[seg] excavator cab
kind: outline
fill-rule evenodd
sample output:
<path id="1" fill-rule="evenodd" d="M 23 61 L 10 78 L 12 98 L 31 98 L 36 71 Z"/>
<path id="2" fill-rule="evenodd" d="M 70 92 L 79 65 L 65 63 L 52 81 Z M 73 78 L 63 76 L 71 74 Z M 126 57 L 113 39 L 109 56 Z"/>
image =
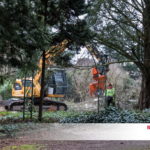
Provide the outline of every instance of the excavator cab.
<path id="1" fill-rule="evenodd" d="M 12 95 L 13 97 L 17 97 L 20 98 L 18 97 L 23 98 L 24 96 L 24 87 L 25 87 L 27 92 L 28 90 L 29 92 L 32 87 L 32 79 L 31 78 L 27 78 L 25 82 L 25 79 L 16 79 L 15 83 L 13 84 L 12 91 Z M 26 93 L 27 98 L 29 96 L 30 98 L 31 94 L 31 91 L 30 93 L 28 92 L 28 94 Z"/>
<path id="2" fill-rule="evenodd" d="M 47 72 L 49 72 L 46 80 L 46 84 L 45 87 L 46 91 L 45 95 L 48 97 L 64 97 L 65 93 L 66 95 L 67 89 L 67 80 L 65 70 L 63 69 L 53 68 L 55 69 L 49 69 L 51 70 Z"/>
<path id="3" fill-rule="evenodd" d="M 45 85 L 44 89 L 45 91 L 45 96 L 48 97 L 64 97 L 67 91 L 67 81 L 66 74 L 64 69 L 54 68 L 56 69 L 49 69 L 51 70 L 46 72 Z M 24 86 L 26 89 L 26 97 L 31 97 L 32 95 L 32 91 L 31 93 L 32 87 L 32 78 L 27 78 L 25 82 L 25 79 L 17 79 L 14 84 L 12 90 L 12 96 L 15 97 L 24 97 Z M 37 88 L 38 84 L 36 85 L 35 86 L 33 82 L 33 87 L 34 93 L 33 91 L 34 97 L 36 97 Z"/>

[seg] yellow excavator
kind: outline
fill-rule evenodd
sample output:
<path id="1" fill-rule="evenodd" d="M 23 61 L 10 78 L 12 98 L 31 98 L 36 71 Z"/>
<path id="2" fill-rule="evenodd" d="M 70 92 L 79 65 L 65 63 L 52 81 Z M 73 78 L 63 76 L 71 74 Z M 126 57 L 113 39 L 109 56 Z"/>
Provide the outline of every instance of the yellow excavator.
<path id="1" fill-rule="evenodd" d="M 47 107 L 45 108 L 51 110 L 67 110 L 67 105 L 61 101 L 51 100 L 54 98 L 64 98 L 65 95 L 67 90 L 67 82 L 65 70 L 57 67 L 54 67 L 54 63 L 52 60 L 55 56 L 60 55 L 60 53 L 64 52 L 68 44 L 68 40 L 64 40 L 56 46 L 52 46 L 49 50 L 46 51 L 45 55 L 46 73 L 46 77 L 44 91 L 44 96 L 43 107 Z M 23 107 L 24 103 L 24 97 L 25 97 L 31 100 L 32 96 L 33 98 L 33 102 L 35 106 L 39 105 L 40 97 L 41 84 L 40 83 L 42 72 L 42 57 L 41 57 L 38 64 L 38 70 L 33 78 L 32 77 L 21 79 L 16 79 L 16 80 L 12 88 L 12 98 L 6 101 L 5 104 L 5 109 L 8 110 L 15 110 L 19 107 Z"/>
<path id="2" fill-rule="evenodd" d="M 54 63 L 51 59 L 65 51 L 69 42 L 68 40 L 63 40 L 59 45 L 53 46 L 48 50 L 46 51 L 45 56 L 45 61 L 47 73 L 45 83 L 44 92 L 44 96 L 43 107 L 44 107 L 49 110 L 67 110 L 67 105 L 61 101 L 51 100 L 54 98 L 60 98 L 58 99 L 64 98 L 65 95 L 67 91 L 67 81 L 66 77 L 65 70 L 57 67 L 54 67 Z M 31 77 L 24 79 L 16 79 L 16 80 L 12 88 L 12 98 L 6 101 L 5 102 L 5 109 L 8 110 L 16 110 L 16 107 L 23 107 L 24 103 L 24 97 L 28 98 L 28 99 L 33 100 L 33 102 L 35 106 L 37 105 L 38 107 L 40 100 L 40 94 L 41 86 L 40 82 L 42 73 L 42 57 L 41 57 L 38 64 L 39 69 L 38 70 L 33 78 Z M 108 69 L 108 67 L 104 67 L 104 63 L 105 65 L 107 61 L 107 56 L 103 55 L 102 55 L 95 49 L 94 51 L 93 48 L 89 45 L 85 46 L 89 52 L 99 61 L 97 66 L 92 68 L 92 73 L 94 81 L 94 82 L 89 85 L 89 89 L 90 93 L 91 96 L 96 93 L 98 89 L 105 90 L 106 73 Z M 32 95 L 35 98 L 33 99 L 32 99 Z"/>

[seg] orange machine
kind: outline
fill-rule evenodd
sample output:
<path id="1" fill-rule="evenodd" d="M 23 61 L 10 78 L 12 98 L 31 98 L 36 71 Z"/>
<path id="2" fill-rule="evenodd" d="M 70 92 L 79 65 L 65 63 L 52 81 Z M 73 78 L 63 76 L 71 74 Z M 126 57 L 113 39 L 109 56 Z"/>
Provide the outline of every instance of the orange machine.
<path id="1" fill-rule="evenodd" d="M 92 67 L 92 71 L 93 79 L 95 82 L 91 83 L 89 86 L 90 95 L 93 96 L 95 95 L 98 90 L 98 89 L 103 90 L 105 90 L 106 79 L 106 75 L 101 75 L 99 70 L 98 69 L 94 67 L 93 69 Z"/>
<path id="2" fill-rule="evenodd" d="M 14 98 L 9 99 L 5 108 L 12 111 L 14 106 L 23 105 L 23 101 L 24 95 L 29 99 L 31 98 L 32 94 L 33 94 L 34 100 L 34 104 L 37 105 L 39 104 L 40 94 L 41 86 L 40 82 L 42 71 L 42 57 L 41 57 L 38 64 L 39 69 L 38 70 L 33 79 L 33 92 L 32 91 L 32 79 L 31 77 L 24 79 L 16 79 L 12 89 L 12 97 Z M 58 98 L 63 98 L 65 94 L 67 87 L 66 75 L 63 69 L 59 69 L 55 67 L 56 68 L 51 69 L 47 69 L 48 74 L 46 78 L 44 92 L 45 90 L 45 99 L 43 104 L 47 105 L 47 106 L 51 105 L 56 107 L 57 110 L 61 109 L 66 110 L 67 108 L 66 104 L 64 104 L 63 102 L 55 101 L 51 101 L 53 100 L 47 98 L 51 98 L 53 97 Z M 68 42 L 68 40 L 65 40 L 59 44 L 55 46 L 53 46 L 47 51 L 46 51 L 45 55 L 46 61 L 45 59 L 46 68 L 51 67 L 49 66 L 54 66 L 54 62 L 52 62 L 52 58 L 53 58 L 61 53 L 66 49 Z"/>
<path id="3" fill-rule="evenodd" d="M 91 71 L 91 72 L 94 82 L 90 83 L 89 88 L 89 92 L 91 96 L 94 96 L 98 94 L 96 93 L 100 90 L 103 90 L 101 91 L 105 90 L 106 81 L 107 77 L 106 78 L 106 73 L 108 70 L 108 66 L 106 64 L 108 60 L 107 57 L 107 55 L 101 54 L 100 53 L 96 48 L 92 48 L 94 47 L 92 46 L 87 45 L 86 47 L 90 53 L 98 62 L 96 65 L 96 67 L 93 67 Z"/>

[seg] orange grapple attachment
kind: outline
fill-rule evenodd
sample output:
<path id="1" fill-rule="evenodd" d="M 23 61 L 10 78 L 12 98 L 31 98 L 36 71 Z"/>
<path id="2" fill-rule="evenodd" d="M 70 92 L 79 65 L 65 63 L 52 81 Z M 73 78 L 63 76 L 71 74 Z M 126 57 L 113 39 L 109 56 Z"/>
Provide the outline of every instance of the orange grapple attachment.
<path id="1" fill-rule="evenodd" d="M 92 74 L 95 75 L 100 73 L 96 67 L 92 68 Z"/>
<path id="2" fill-rule="evenodd" d="M 89 90 L 90 96 L 94 96 L 98 89 L 104 90 L 105 89 L 106 77 L 105 75 L 99 75 L 101 76 L 97 77 L 98 81 L 96 82 L 91 83 L 89 86 Z"/>
<path id="3" fill-rule="evenodd" d="M 99 77 L 100 71 L 95 67 L 93 68 L 92 68 L 91 72 L 93 76 L 93 80 L 97 80 L 96 81 L 98 80 L 98 75 Z"/>

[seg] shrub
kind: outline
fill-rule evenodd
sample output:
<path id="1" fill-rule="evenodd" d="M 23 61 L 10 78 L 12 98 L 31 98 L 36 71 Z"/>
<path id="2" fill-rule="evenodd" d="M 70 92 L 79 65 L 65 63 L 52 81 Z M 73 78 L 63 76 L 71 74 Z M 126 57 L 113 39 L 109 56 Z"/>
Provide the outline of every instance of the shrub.
<path id="1" fill-rule="evenodd" d="M 62 123 L 148 123 L 150 122 L 150 118 L 148 113 L 144 113 L 132 111 L 126 110 L 121 110 L 114 107 L 110 107 L 103 110 L 99 112 L 101 113 L 97 113 L 93 112 L 88 114 L 84 113 L 82 113 L 79 115 L 68 117 L 65 118 L 59 121 Z"/>
<path id="2" fill-rule="evenodd" d="M 5 81 L 3 85 L 0 86 L 0 94 L 3 98 L 5 100 L 11 98 L 11 97 L 12 83 L 9 81 Z"/>

